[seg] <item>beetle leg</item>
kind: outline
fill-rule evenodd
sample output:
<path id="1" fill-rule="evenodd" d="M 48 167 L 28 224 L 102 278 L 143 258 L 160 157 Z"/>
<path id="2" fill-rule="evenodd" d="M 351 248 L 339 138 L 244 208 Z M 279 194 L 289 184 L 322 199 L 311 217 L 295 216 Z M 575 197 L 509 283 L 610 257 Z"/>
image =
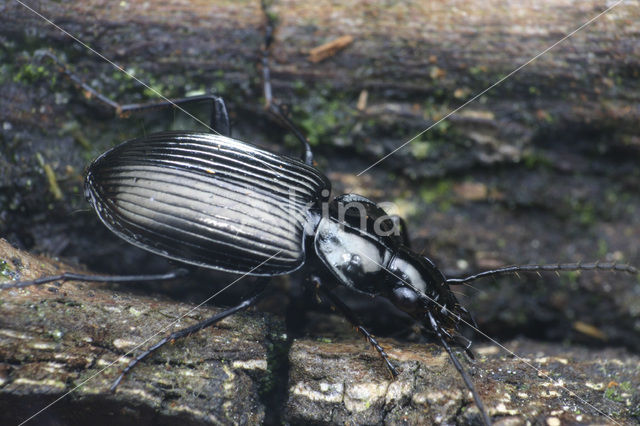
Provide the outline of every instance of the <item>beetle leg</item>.
<path id="1" fill-rule="evenodd" d="M 372 335 L 362 326 L 360 321 L 352 310 L 334 294 L 324 286 L 321 283 L 318 288 L 345 317 L 356 329 L 359 333 L 363 335 L 371 345 L 378 353 L 382 358 L 385 363 L 385 365 L 393 378 L 397 377 L 399 373 L 389 359 L 388 355 L 380 345 L 373 335 Z M 318 278 L 314 277 L 312 281 L 319 282 Z"/>
<path id="2" fill-rule="evenodd" d="M 57 275 L 43 277 L 33 280 L 12 282 L 0 284 L 0 290 L 11 288 L 21 288 L 29 286 L 44 284 L 57 281 L 77 281 L 100 282 L 133 282 L 152 281 L 169 280 L 186 275 L 189 270 L 181 268 L 162 274 L 134 275 L 113 276 L 105 275 L 90 275 L 71 273 L 67 272 Z"/>
<path id="3" fill-rule="evenodd" d="M 148 349 L 141 353 L 128 364 L 123 370 L 117 379 L 113 383 L 110 389 L 113 393 L 125 376 L 134 366 L 164 345 L 169 342 L 173 342 L 178 339 L 187 337 L 205 328 L 215 324 L 223 319 L 248 308 L 256 304 L 264 294 L 264 290 L 269 280 L 268 276 L 258 279 L 257 285 L 258 287 L 251 297 L 247 298 L 237 305 L 217 314 L 198 323 L 174 332 L 163 338 Z"/>
<path id="4" fill-rule="evenodd" d="M 175 99 L 167 99 L 145 103 L 121 104 L 106 96 L 93 88 L 85 82 L 57 57 L 50 52 L 43 52 L 42 56 L 48 58 L 54 62 L 58 68 L 60 72 L 70 79 L 83 93 L 87 99 L 96 99 L 103 105 L 111 109 L 120 117 L 126 117 L 133 113 L 151 110 L 168 108 L 172 108 L 203 102 L 211 102 L 212 106 L 209 128 L 216 133 L 225 136 L 230 136 L 231 130 L 228 113 L 226 107 L 222 98 L 212 95 L 207 94 Z"/>
<path id="5" fill-rule="evenodd" d="M 471 325 L 476 329 L 478 329 L 478 325 L 475 320 L 474 316 L 464 307 L 459 305 L 458 309 L 462 312 L 465 317 L 466 321 L 470 322 Z"/>
<path id="6" fill-rule="evenodd" d="M 305 163 L 309 165 L 313 165 L 313 155 L 310 144 L 303 134 L 287 116 L 280 105 L 273 99 L 270 73 L 269 56 L 271 45 L 273 41 L 274 19 L 268 12 L 265 0 L 261 0 L 261 7 L 266 20 L 265 29 L 265 41 L 262 50 L 262 63 L 263 87 L 265 102 L 265 109 L 278 121 L 286 128 L 293 133 L 296 138 L 300 141 L 304 151 L 302 158 Z"/>
<path id="7" fill-rule="evenodd" d="M 453 334 L 449 332 L 444 328 L 440 328 L 440 331 L 447 339 L 456 343 L 456 345 L 463 349 L 467 355 L 470 359 L 475 360 L 475 355 L 471 349 L 472 344 L 473 342 L 469 339 L 458 333 Z"/>
<path id="8" fill-rule="evenodd" d="M 491 425 L 492 423 L 480 398 L 470 378 L 451 349 L 447 342 L 443 333 L 444 331 L 429 311 L 428 316 L 431 327 L 438 337 L 441 343 L 447 352 L 455 367 L 464 380 L 465 384 L 472 394 L 474 400 L 482 416 L 485 425 Z"/>

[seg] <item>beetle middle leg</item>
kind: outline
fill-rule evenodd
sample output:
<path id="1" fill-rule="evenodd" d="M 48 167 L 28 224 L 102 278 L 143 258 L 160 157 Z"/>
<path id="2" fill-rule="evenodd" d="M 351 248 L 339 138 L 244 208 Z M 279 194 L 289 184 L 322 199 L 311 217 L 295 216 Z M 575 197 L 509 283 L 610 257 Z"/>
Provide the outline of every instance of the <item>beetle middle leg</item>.
<path id="1" fill-rule="evenodd" d="M 311 277 L 311 281 L 330 301 L 356 329 L 371 345 L 378 353 L 383 360 L 389 372 L 393 378 L 398 376 L 399 372 L 391 362 L 387 354 L 377 341 L 374 336 L 365 329 L 361 324 L 361 322 L 353 311 L 324 285 L 322 285 L 321 281 L 317 276 Z"/>

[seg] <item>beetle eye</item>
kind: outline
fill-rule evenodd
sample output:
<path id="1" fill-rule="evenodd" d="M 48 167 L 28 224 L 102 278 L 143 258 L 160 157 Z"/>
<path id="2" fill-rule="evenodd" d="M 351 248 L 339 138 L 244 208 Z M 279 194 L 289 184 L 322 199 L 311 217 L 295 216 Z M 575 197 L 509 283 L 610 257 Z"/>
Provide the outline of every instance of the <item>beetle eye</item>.
<path id="1" fill-rule="evenodd" d="M 419 298 L 415 291 L 405 286 L 400 286 L 392 290 L 391 297 L 391 301 L 400 309 L 408 313 L 412 313 L 418 310 L 420 306 Z"/>

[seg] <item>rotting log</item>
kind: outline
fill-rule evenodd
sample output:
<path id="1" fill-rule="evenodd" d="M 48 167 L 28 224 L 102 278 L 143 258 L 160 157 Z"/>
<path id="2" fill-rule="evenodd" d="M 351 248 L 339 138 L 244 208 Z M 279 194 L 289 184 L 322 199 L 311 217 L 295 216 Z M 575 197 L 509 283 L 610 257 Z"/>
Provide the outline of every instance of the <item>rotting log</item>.
<path id="1" fill-rule="evenodd" d="M 335 194 L 354 191 L 378 201 L 389 201 L 408 222 L 415 248 L 428 254 L 451 276 L 492 267 L 525 262 L 611 260 L 640 264 L 638 135 L 640 8 L 627 1 L 536 60 L 493 90 L 360 177 L 353 176 L 462 103 L 604 10 L 601 2 L 558 0 L 534 3 L 526 1 L 402 2 L 392 4 L 354 1 L 338 6 L 324 2 L 273 2 L 269 9 L 277 19 L 273 56 L 273 80 L 276 97 L 291 105 L 293 118 L 314 142 L 318 166 L 332 179 Z M 87 211 L 82 195 L 82 171 L 90 160 L 118 142 L 169 126 L 194 129 L 193 123 L 174 122 L 174 114 L 116 120 L 92 103 L 83 101 L 77 89 L 60 77 L 51 64 L 37 61 L 37 49 L 51 49 L 69 62 L 80 75 L 106 94 L 125 102 L 149 99 L 148 93 L 102 62 L 14 1 L 2 6 L 0 89 L 0 234 L 20 247 L 80 261 L 98 271 L 158 271 L 158 261 L 121 245 Z M 164 2 L 150 6 L 146 3 L 56 2 L 44 0 L 34 5 L 39 11 L 170 97 L 205 88 L 227 98 L 237 137 L 282 150 L 283 132 L 267 120 L 261 106 L 259 63 L 263 21 L 258 2 Z M 491 332 L 511 336 L 524 332 L 540 338 L 590 340 L 578 324 L 584 323 L 600 329 L 608 343 L 639 349 L 637 280 L 613 275 L 584 275 L 546 284 L 532 279 L 513 286 L 512 281 L 498 280 L 498 285 L 480 284 L 484 291 L 466 302 Z M 326 60 L 313 64 L 306 59 L 310 50 L 343 35 L 353 36 L 353 42 Z"/>
<path id="2" fill-rule="evenodd" d="M 260 424 L 266 416 L 261 393 L 270 382 L 268 361 L 275 342 L 270 337 L 279 327 L 267 315 L 238 314 L 194 335 L 165 346 L 133 369 L 112 394 L 109 387 L 134 355 L 171 331 L 187 326 L 219 310 L 208 307 L 199 308 L 165 299 L 117 292 L 102 284 L 68 282 L 0 291 L 0 423 L 15 424 L 33 417 L 35 424 L 185 424 Z M 0 239 L 0 256 L 5 274 L 28 279 L 68 271 L 70 267 L 43 257 L 34 257 L 14 248 Z"/>

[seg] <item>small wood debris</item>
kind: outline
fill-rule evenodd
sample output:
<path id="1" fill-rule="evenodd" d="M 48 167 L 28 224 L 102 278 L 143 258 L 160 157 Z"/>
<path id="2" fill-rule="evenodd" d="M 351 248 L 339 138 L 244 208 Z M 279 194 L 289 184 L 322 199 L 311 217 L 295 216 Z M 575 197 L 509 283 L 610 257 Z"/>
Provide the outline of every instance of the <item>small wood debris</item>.
<path id="1" fill-rule="evenodd" d="M 358 111 L 362 111 L 366 110 L 368 97 L 368 91 L 363 89 L 360 93 L 357 104 L 357 109 Z"/>
<path id="2" fill-rule="evenodd" d="M 321 61 L 336 54 L 338 51 L 343 49 L 347 46 L 353 42 L 353 37 L 349 35 L 345 35 L 338 38 L 314 48 L 310 50 L 308 59 L 312 62 L 316 63 Z"/>
<path id="3" fill-rule="evenodd" d="M 607 340 L 607 335 L 596 327 L 590 324 L 585 323 L 581 321 L 574 321 L 573 324 L 573 328 L 577 331 L 584 334 L 597 339 L 603 340 Z"/>

